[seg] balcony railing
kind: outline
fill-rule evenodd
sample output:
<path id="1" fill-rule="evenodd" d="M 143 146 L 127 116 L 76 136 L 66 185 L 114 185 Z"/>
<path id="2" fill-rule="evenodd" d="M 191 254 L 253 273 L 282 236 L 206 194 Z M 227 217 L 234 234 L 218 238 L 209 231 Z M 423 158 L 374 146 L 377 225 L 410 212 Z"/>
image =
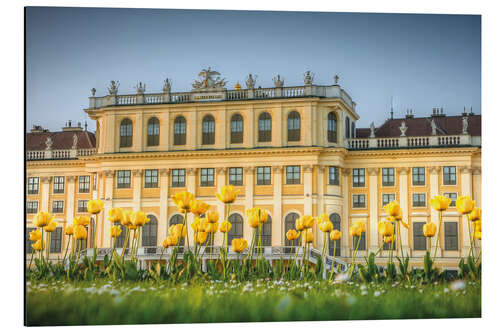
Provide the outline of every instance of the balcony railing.
<path id="1" fill-rule="evenodd" d="M 35 160 L 62 159 L 74 159 L 80 156 L 90 156 L 96 153 L 96 148 L 88 148 L 86 149 L 75 149 L 45 150 L 34 150 L 26 152 L 26 160 L 32 161 Z"/>
<path id="2" fill-rule="evenodd" d="M 463 145 L 476 145 L 480 144 L 480 139 L 478 139 L 469 135 L 449 135 L 445 136 L 431 136 L 409 137 L 378 138 L 360 138 L 346 139 L 346 148 L 353 150 L 378 149 L 388 148 L 423 147 L 445 147 Z"/>
<path id="3" fill-rule="evenodd" d="M 337 85 L 330 86 L 308 85 L 306 86 L 276 87 L 234 90 L 204 91 L 154 93 L 148 94 L 141 93 L 141 94 L 112 95 L 98 97 L 94 96 L 89 97 L 89 109 L 95 109 L 107 106 L 135 105 L 150 104 L 163 104 L 197 102 L 224 101 L 284 98 L 311 97 L 334 98 L 339 98 L 345 103 L 353 109 L 355 109 L 356 104 L 346 92 Z"/>

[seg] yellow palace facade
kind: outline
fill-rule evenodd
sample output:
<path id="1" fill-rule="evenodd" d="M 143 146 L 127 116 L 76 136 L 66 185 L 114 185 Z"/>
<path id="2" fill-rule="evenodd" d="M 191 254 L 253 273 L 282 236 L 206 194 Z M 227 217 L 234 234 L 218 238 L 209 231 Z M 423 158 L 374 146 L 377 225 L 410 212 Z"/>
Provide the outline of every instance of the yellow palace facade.
<path id="1" fill-rule="evenodd" d="M 439 265 L 456 270 L 458 258 L 467 256 L 470 244 L 466 220 L 461 217 L 453 206 L 458 195 L 470 195 L 481 207 L 481 115 L 464 112 L 457 116 L 446 116 L 442 108 L 434 108 L 428 117 L 415 118 L 411 111 L 403 118 L 391 118 L 378 127 L 356 128 L 358 117 L 355 103 L 339 84 L 337 75 L 331 85 L 316 85 L 310 72 L 304 73 L 304 86 L 287 87 L 278 75 L 272 88 L 255 87 L 256 79 L 249 74 L 244 90 L 237 84 L 233 90 L 228 88 L 211 68 L 202 71 L 190 92 L 171 92 L 171 81 L 166 79 L 161 93 L 146 93 L 144 84 L 138 83 L 135 94 L 118 94 L 119 83 L 112 81 L 105 96 L 97 97 L 93 88 L 86 114 L 97 123 L 95 134 L 70 123 L 59 132 L 48 132 L 37 126 L 27 135 L 26 224 L 29 232 L 33 217 L 40 210 L 51 212 L 62 227 L 73 222 L 73 217 L 85 213 L 86 202 L 94 197 L 104 201 L 104 213 L 97 216 L 97 248 L 111 248 L 107 211 L 113 207 L 145 211 L 151 219 L 143 231 L 140 243 L 142 255 L 154 254 L 168 233 L 168 226 L 183 220 L 170 198 L 173 193 L 188 190 L 223 213 L 223 206 L 214 196 L 223 185 L 232 184 L 241 191 L 231 210 L 230 221 L 234 224 L 228 238 L 244 237 L 251 240 L 251 229 L 246 222 L 245 210 L 256 205 L 268 211 L 271 222 L 265 224 L 263 241 L 270 254 L 277 248 L 291 245 L 285 236 L 287 230 L 293 227 L 298 216 L 326 213 L 343 236 L 336 249 L 337 256 L 348 262 L 353 248 L 353 240 L 347 233 L 353 220 L 364 220 L 367 226 L 360 243 L 360 253 L 376 252 L 384 243 L 377 231 L 377 223 L 386 216 L 382 206 L 393 200 L 399 200 L 409 227 L 400 231 L 404 254 L 410 254 L 412 265 L 419 266 L 428 247 L 422 229 L 423 223 L 438 221 L 438 216 L 428 202 L 433 195 L 442 194 L 452 197 L 452 206 L 443 215 L 443 227 L 438 248 Z M 60 229 L 53 233 L 50 248 L 52 258 L 62 257 L 67 239 Z M 319 229 L 315 228 L 314 248 L 321 249 L 324 244 Z M 387 262 L 388 251 L 382 250 L 376 260 Z M 222 235 L 216 235 L 216 244 L 222 243 Z M 123 232 L 117 244 L 123 247 Z M 329 252 L 333 254 L 333 244 L 329 243 Z M 27 254 L 31 251 L 27 240 Z"/>

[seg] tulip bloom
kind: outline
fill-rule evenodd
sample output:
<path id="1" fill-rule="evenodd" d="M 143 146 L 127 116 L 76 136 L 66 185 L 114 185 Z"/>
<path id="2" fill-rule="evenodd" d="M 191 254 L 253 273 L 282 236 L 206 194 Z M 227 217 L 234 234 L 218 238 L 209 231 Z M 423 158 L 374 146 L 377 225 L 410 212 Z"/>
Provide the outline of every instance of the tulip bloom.
<path id="1" fill-rule="evenodd" d="M 349 235 L 352 237 L 357 236 L 361 236 L 362 232 L 360 228 L 356 226 L 351 226 L 349 229 Z"/>
<path id="2" fill-rule="evenodd" d="M 124 226 L 128 226 L 132 224 L 132 217 L 133 211 L 131 210 L 124 210 L 123 212 L 123 216 L 121 222 L 122 225 Z"/>
<path id="3" fill-rule="evenodd" d="M 183 191 L 175 194 L 171 196 L 171 197 L 178 209 L 181 213 L 185 213 L 190 211 L 190 202 L 194 199 L 194 195 L 191 193 L 187 191 Z"/>
<path id="4" fill-rule="evenodd" d="M 176 238 L 185 238 L 187 233 L 187 227 L 184 227 L 183 224 L 174 224 L 169 227 L 169 235 L 170 235 Z M 182 231 L 182 235 L 181 233 Z"/>
<path id="5" fill-rule="evenodd" d="M 298 239 L 300 235 L 300 233 L 294 229 L 291 229 L 287 231 L 286 236 L 288 240 L 292 241 Z"/>
<path id="6" fill-rule="evenodd" d="M 445 196 L 437 195 L 430 199 L 430 203 L 433 209 L 437 210 L 438 211 L 442 211 L 446 210 L 449 206 L 451 202 L 451 199 Z"/>
<path id="7" fill-rule="evenodd" d="M 480 231 L 476 231 L 474 234 L 474 238 L 478 240 L 481 240 L 482 236 L 482 232 Z"/>
<path id="8" fill-rule="evenodd" d="M 394 234 L 394 226 L 391 222 L 385 221 L 380 221 L 378 225 L 378 233 L 385 237 L 393 236 Z"/>
<path id="9" fill-rule="evenodd" d="M 240 253 L 244 251 L 247 246 L 247 242 L 245 239 L 241 238 L 236 238 L 232 240 L 232 248 L 234 252 Z"/>
<path id="10" fill-rule="evenodd" d="M 300 232 L 301 231 L 305 229 L 304 222 L 302 218 L 300 217 L 296 219 L 295 224 L 296 230 Z"/>
<path id="11" fill-rule="evenodd" d="M 312 216 L 308 215 L 305 215 L 301 217 L 303 220 L 303 224 L 305 228 L 312 228 L 314 223 L 314 218 Z"/>
<path id="12" fill-rule="evenodd" d="M 425 237 L 433 237 L 435 234 L 437 230 L 437 228 L 435 224 L 431 222 L 424 224 L 423 228 L 423 232 Z"/>
<path id="13" fill-rule="evenodd" d="M 41 231 L 39 229 L 35 229 L 29 233 L 29 240 L 32 241 L 37 241 L 41 239 L 42 235 L 41 236 Z"/>
<path id="14" fill-rule="evenodd" d="M 163 242 L 162 241 L 162 246 L 166 249 L 170 246 L 168 238 L 169 237 L 165 238 Z"/>
<path id="15" fill-rule="evenodd" d="M 87 238 L 87 233 L 86 228 L 82 225 L 76 225 L 74 229 L 74 238 L 77 240 L 82 240 Z"/>
<path id="16" fill-rule="evenodd" d="M 470 213 L 468 216 L 470 221 L 474 221 L 481 220 L 482 211 L 481 208 L 477 207 L 475 207 Z"/>
<path id="17" fill-rule="evenodd" d="M 319 228 L 322 232 L 331 232 L 333 230 L 333 226 L 332 222 L 328 221 L 324 221 L 318 224 Z"/>
<path id="18" fill-rule="evenodd" d="M 203 226 L 204 227 L 203 230 L 205 232 L 211 233 L 212 234 L 217 232 L 218 228 L 218 224 L 217 222 L 215 223 L 204 223 Z"/>
<path id="19" fill-rule="evenodd" d="M 482 227 L 481 220 L 477 220 L 476 222 L 473 222 L 473 226 L 475 231 L 482 231 Z"/>
<path id="20" fill-rule="evenodd" d="M 167 247 L 174 246 L 176 246 L 178 244 L 179 238 L 172 235 L 171 235 L 167 237 L 164 242 L 164 246 L 167 245 Z"/>
<path id="21" fill-rule="evenodd" d="M 192 228 L 194 232 L 198 232 L 201 231 L 201 221 L 202 219 L 198 217 L 196 217 L 191 225 Z"/>
<path id="22" fill-rule="evenodd" d="M 394 241 L 394 235 L 390 235 L 392 236 L 384 236 L 383 240 L 385 244 L 386 243 L 387 244 L 395 242 Z"/>
<path id="23" fill-rule="evenodd" d="M 40 228 L 47 226 L 52 220 L 53 218 L 50 213 L 41 211 L 36 214 L 33 221 L 33 224 Z"/>
<path id="24" fill-rule="evenodd" d="M 332 230 L 329 235 L 330 239 L 330 240 L 335 241 L 339 240 L 341 237 L 341 233 L 340 231 L 335 229 L 336 230 Z"/>
<path id="25" fill-rule="evenodd" d="M 96 199 L 97 200 L 92 200 L 88 201 L 87 205 L 87 209 L 90 214 L 96 214 L 100 213 L 104 206 L 104 205 L 103 201 Z"/>
<path id="26" fill-rule="evenodd" d="M 116 208 L 111 208 L 108 213 L 108 220 L 112 223 L 120 223 L 123 219 L 123 209 L 119 207 L 114 207 Z"/>
<path id="27" fill-rule="evenodd" d="M 134 226 L 143 226 L 148 222 L 151 220 L 147 217 L 145 212 L 141 211 L 135 211 L 137 212 L 133 212 L 131 216 L 131 221 Z"/>
<path id="28" fill-rule="evenodd" d="M 216 193 L 216 196 L 221 202 L 226 203 L 233 203 L 235 200 L 240 190 L 235 190 L 233 186 L 231 185 L 226 185 L 221 188 L 220 193 Z"/>
<path id="29" fill-rule="evenodd" d="M 65 228 L 65 234 L 68 235 L 73 235 L 74 231 L 74 226 L 72 225 L 67 225 Z"/>
<path id="30" fill-rule="evenodd" d="M 402 211 L 400 206 L 398 202 L 396 201 L 392 201 L 383 207 L 385 211 L 388 215 L 393 217 L 399 220 L 400 219 L 402 218 Z"/>
<path id="31" fill-rule="evenodd" d="M 229 221 L 225 220 L 220 225 L 219 230 L 222 234 L 223 233 L 229 232 L 232 226 L 232 225 Z"/>
<path id="32" fill-rule="evenodd" d="M 45 247 L 45 242 L 41 239 L 37 240 L 33 245 L 32 243 L 32 246 L 35 251 L 43 251 Z"/>
<path id="33" fill-rule="evenodd" d="M 475 203 L 469 196 L 459 196 L 456 201 L 456 207 L 459 213 L 463 215 L 468 214 L 474 209 Z"/>
<path id="34" fill-rule="evenodd" d="M 353 222 L 353 226 L 355 226 L 355 227 L 360 229 L 360 232 L 366 232 L 366 225 L 362 220 L 358 220 Z"/>
<path id="35" fill-rule="evenodd" d="M 86 215 L 82 215 L 80 216 L 76 216 L 73 221 L 75 225 L 80 225 L 85 226 L 89 225 L 90 221 L 90 217 Z"/>
<path id="36" fill-rule="evenodd" d="M 118 238 L 122 231 L 120 226 L 116 225 L 112 225 L 110 229 L 110 234 L 112 238 Z"/>
<path id="37" fill-rule="evenodd" d="M 219 215 L 217 211 L 208 211 L 205 216 L 208 222 L 210 223 L 214 223 L 218 222 L 219 218 Z"/>
<path id="38" fill-rule="evenodd" d="M 256 207 L 249 209 L 246 210 L 246 213 L 247 217 L 250 227 L 255 228 L 259 227 L 268 220 L 268 215 L 266 211 L 260 208 Z"/>
<path id="39" fill-rule="evenodd" d="M 195 242 L 200 245 L 205 243 L 208 237 L 208 233 L 206 232 L 200 231 L 196 236 Z"/>
<path id="40" fill-rule="evenodd" d="M 306 228 L 303 232 L 302 230 L 302 237 L 306 243 L 312 243 L 313 241 L 313 234 L 311 230 L 307 229 Z"/>
<path id="41" fill-rule="evenodd" d="M 190 212 L 198 216 L 205 214 L 210 208 L 210 205 L 203 202 L 204 201 L 198 200 L 191 200 L 189 204 L 190 208 Z"/>
<path id="42" fill-rule="evenodd" d="M 51 221 L 48 225 L 44 227 L 44 231 L 49 233 L 55 231 L 58 225 L 58 223 L 56 221 L 52 220 Z"/>

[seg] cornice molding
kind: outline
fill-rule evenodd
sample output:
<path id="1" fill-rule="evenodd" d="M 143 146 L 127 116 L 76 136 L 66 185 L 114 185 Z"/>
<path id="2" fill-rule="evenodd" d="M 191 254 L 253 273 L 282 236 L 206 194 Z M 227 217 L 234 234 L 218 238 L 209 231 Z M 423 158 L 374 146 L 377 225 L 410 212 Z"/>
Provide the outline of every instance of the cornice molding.
<path id="1" fill-rule="evenodd" d="M 380 168 L 368 168 L 367 171 L 370 176 L 377 176 L 379 174 Z"/>
<path id="2" fill-rule="evenodd" d="M 104 170 L 104 173 L 105 177 L 109 178 L 110 177 L 114 177 L 115 171 L 116 170 Z"/>

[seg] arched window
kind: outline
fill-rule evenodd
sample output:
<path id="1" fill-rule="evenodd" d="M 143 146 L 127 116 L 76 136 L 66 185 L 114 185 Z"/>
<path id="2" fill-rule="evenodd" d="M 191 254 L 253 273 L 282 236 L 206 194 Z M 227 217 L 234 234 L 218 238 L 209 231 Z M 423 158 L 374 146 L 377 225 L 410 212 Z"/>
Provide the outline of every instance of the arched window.
<path id="1" fill-rule="evenodd" d="M 228 246 L 231 246 L 231 243 L 233 239 L 238 238 L 242 238 L 243 236 L 243 219 L 241 215 L 237 213 L 234 213 L 230 215 L 228 219 L 232 226 L 229 232 L 228 233 L 227 238 Z"/>
<path id="2" fill-rule="evenodd" d="M 239 114 L 234 114 L 231 118 L 231 142 L 232 144 L 237 143 L 243 143 L 243 117 Z"/>
<path id="3" fill-rule="evenodd" d="M 288 232 L 288 230 L 295 229 L 296 220 L 300 217 L 297 213 L 289 213 L 285 218 L 285 246 L 299 246 L 301 243 L 301 236 L 296 240 L 291 241 L 286 238 L 286 232 Z"/>
<path id="4" fill-rule="evenodd" d="M 116 241 L 116 248 L 123 248 L 124 246 L 126 236 L 127 230 L 128 229 L 124 226 L 120 224 L 121 233 L 120 234 L 117 238 Z M 129 234 L 129 240 L 127 246 L 125 246 L 127 248 L 130 243 L 130 240 L 131 238 Z M 133 232 L 131 235 L 133 236 Z"/>
<path id="5" fill-rule="evenodd" d="M 126 118 L 121 121 L 120 128 L 120 147 L 130 147 L 132 146 L 132 142 L 133 128 L 132 121 L 128 118 Z"/>
<path id="6" fill-rule="evenodd" d="M 157 239 L 157 233 L 158 223 L 157 218 L 153 215 L 146 215 L 151 220 L 145 224 L 141 231 L 142 237 L 142 247 L 150 247 L 145 249 L 145 254 L 152 253 L 156 253 Z"/>
<path id="7" fill-rule="evenodd" d="M 158 146 L 159 144 L 159 134 L 160 126 L 159 121 L 156 117 L 152 117 L 148 120 L 147 133 L 147 145 L 150 146 Z"/>
<path id="8" fill-rule="evenodd" d="M 355 125 L 354 121 L 352 122 L 351 123 L 351 137 L 354 138 L 355 138 Z"/>
<path id="9" fill-rule="evenodd" d="M 186 119 L 182 116 L 177 116 L 174 121 L 174 145 L 185 145 L 186 143 Z"/>
<path id="10" fill-rule="evenodd" d="M 170 226 L 178 224 L 182 224 L 184 219 L 182 215 L 178 214 L 175 214 L 170 218 L 169 225 Z M 183 238 L 181 238 L 179 244 L 179 246 L 184 246 L 184 243 L 185 239 Z"/>
<path id="11" fill-rule="evenodd" d="M 328 142 L 332 143 L 336 143 L 337 141 L 337 118 L 335 113 L 331 111 L 328 115 L 327 130 Z"/>
<path id="12" fill-rule="evenodd" d="M 207 115 L 203 118 L 202 123 L 202 144 L 207 145 L 214 144 L 215 142 L 215 122 L 214 117 L 210 115 Z"/>
<path id="13" fill-rule="evenodd" d="M 272 218 L 269 214 L 268 216 L 268 219 L 266 223 L 263 224 L 262 229 L 262 246 L 271 246 L 272 244 Z"/>
<path id="14" fill-rule="evenodd" d="M 333 229 L 341 231 L 341 220 L 340 215 L 336 213 L 332 213 L 329 217 L 329 218 L 333 225 Z M 341 241 L 340 239 L 335 242 L 335 256 L 340 256 L 341 254 L 340 249 L 342 249 L 340 245 Z M 334 250 L 334 241 L 333 241 L 329 239 L 328 247 L 330 256 L 333 256 Z"/>
<path id="15" fill-rule="evenodd" d="M 261 142 L 270 142 L 272 137 L 271 117 L 269 113 L 265 112 L 264 112 L 259 116 L 258 125 L 258 141 Z"/>
<path id="16" fill-rule="evenodd" d="M 350 126 L 349 119 L 347 116 L 345 119 L 345 138 L 349 138 L 350 136 Z"/>
<path id="17" fill-rule="evenodd" d="M 292 111 L 288 116 L 288 141 L 300 141 L 300 114 L 296 111 Z"/>

